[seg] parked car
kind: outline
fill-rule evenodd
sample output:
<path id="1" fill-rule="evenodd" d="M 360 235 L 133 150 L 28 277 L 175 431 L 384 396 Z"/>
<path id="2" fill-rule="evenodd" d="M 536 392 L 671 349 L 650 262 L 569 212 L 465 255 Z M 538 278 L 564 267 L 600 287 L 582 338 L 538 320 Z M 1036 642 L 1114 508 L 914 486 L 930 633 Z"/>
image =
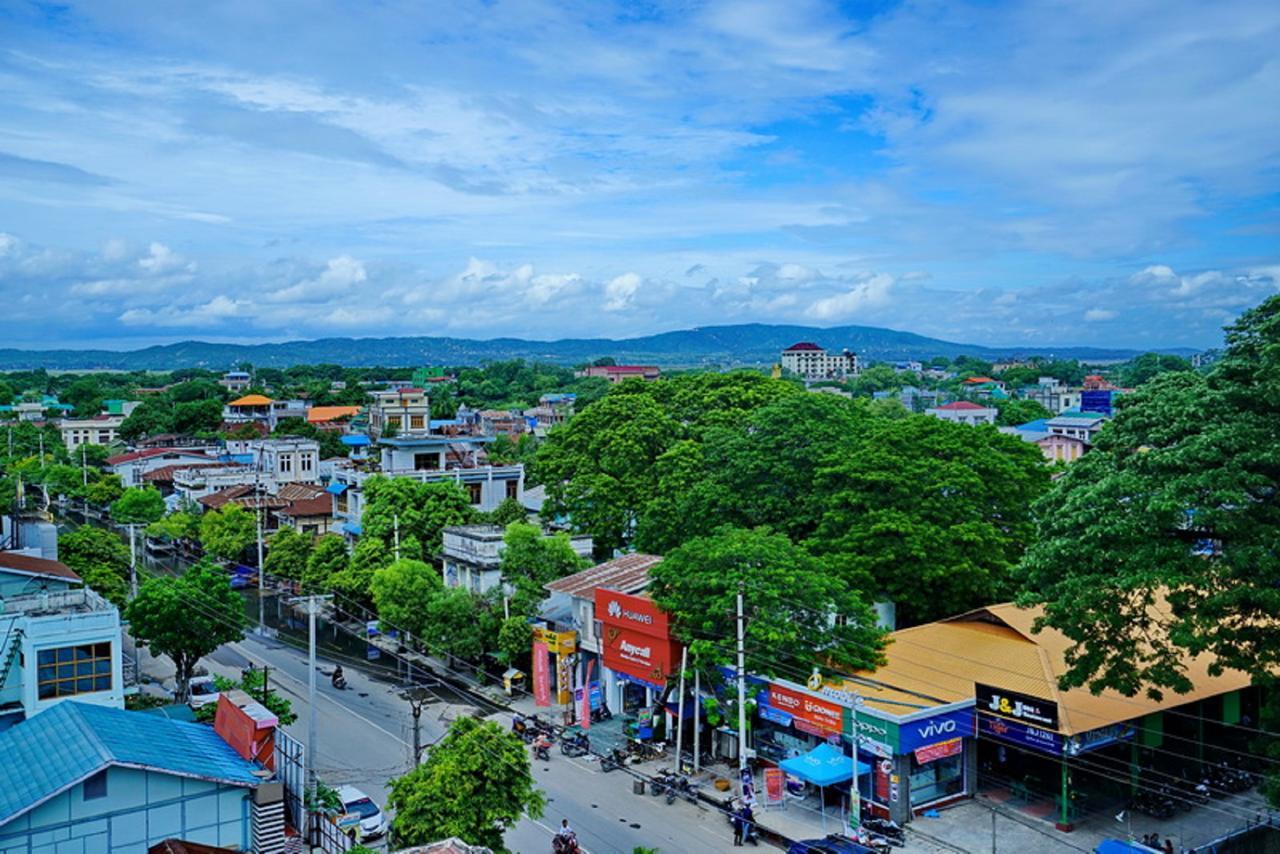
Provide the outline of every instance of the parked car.
<path id="1" fill-rule="evenodd" d="M 188 704 L 194 710 L 210 704 L 217 704 L 220 694 L 216 685 L 215 678 L 211 675 L 200 675 L 191 677 L 188 683 Z"/>
<path id="2" fill-rule="evenodd" d="M 388 829 L 387 819 L 376 803 L 365 793 L 353 786 L 345 785 L 337 788 L 338 795 L 347 814 L 354 814 L 359 816 L 360 837 L 362 841 L 378 838 L 386 834 Z"/>
<path id="3" fill-rule="evenodd" d="M 787 854 L 875 854 L 875 850 L 842 836 L 833 834 L 821 839 L 810 839 L 793 842 L 787 850 Z"/>

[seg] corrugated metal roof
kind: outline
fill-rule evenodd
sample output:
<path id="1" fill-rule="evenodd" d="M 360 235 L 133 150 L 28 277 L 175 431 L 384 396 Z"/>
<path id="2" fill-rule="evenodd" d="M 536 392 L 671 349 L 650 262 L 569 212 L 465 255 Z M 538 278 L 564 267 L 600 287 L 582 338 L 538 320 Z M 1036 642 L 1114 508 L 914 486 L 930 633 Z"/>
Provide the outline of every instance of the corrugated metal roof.
<path id="1" fill-rule="evenodd" d="M 13 571 L 31 575 L 39 575 L 61 578 L 78 582 L 82 579 L 66 565 L 58 561 L 8 552 L 0 551 L 0 569 Z"/>
<path id="2" fill-rule="evenodd" d="M 592 594 L 594 590 L 601 587 L 626 592 L 635 592 L 647 585 L 649 570 L 661 561 L 662 557 L 646 554 L 628 554 L 547 584 L 546 589 L 574 596 L 584 597 Z"/>
<path id="3" fill-rule="evenodd" d="M 0 755 L 6 758 L 0 765 L 0 826 L 105 767 L 118 765 L 243 786 L 254 786 L 262 781 L 253 773 L 259 766 L 240 757 L 207 725 L 186 723 L 146 714 L 70 701 L 66 701 L 0 734 Z"/>

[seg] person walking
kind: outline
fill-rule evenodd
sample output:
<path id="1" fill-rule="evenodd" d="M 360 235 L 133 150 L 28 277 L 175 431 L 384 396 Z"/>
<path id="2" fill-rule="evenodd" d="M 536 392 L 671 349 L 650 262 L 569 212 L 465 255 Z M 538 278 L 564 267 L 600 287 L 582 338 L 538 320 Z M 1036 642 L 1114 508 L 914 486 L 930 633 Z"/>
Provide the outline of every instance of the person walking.
<path id="1" fill-rule="evenodd" d="M 735 810 L 732 816 L 733 837 L 733 845 L 740 848 L 743 844 L 743 836 L 745 823 L 742 814 L 740 810 Z"/>

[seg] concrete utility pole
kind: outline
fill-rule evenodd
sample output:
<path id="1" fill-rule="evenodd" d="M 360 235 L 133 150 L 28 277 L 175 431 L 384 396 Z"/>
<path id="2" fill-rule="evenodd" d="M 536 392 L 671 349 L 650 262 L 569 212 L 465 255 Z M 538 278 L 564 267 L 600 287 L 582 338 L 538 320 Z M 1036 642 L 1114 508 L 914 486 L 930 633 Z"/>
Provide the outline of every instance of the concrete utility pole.
<path id="1" fill-rule="evenodd" d="M 749 794 L 746 790 L 745 779 L 748 766 L 747 761 L 745 693 L 745 669 L 743 584 L 740 580 L 736 599 L 737 613 L 736 629 L 737 649 L 737 687 L 738 709 L 738 760 L 740 784 L 744 798 Z"/>
<path id="2" fill-rule="evenodd" d="M 262 502 L 261 485 L 261 470 L 263 455 L 263 446 L 260 441 L 258 456 L 255 467 L 255 490 L 256 510 L 255 514 L 258 572 L 258 630 L 261 635 L 266 635 L 265 618 L 265 578 L 263 536 Z"/>
<path id="3" fill-rule="evenodd" d="M 996 816 L 996 812 L 993 806 L 991 813 L 991 830 L 992 834 L 991 841 L 991 850 L 992 854 L 997 854 Z"/>
<path id="4" fill-rule="evenodd" d="M 693 737 L 693 767 L 695 776 L 699 771 L 700 766 L 700 671 L 695 670 L 694 679 L 694 694 L 693 698 L 694 704 Z"/>
<path id="5" fill-rule="evenodd" d="M 412 685 L 405 688 L 401 693 L 401 697 L 408 701 L 410 705 L 413 723 L 412 766 L 416 767 L 421 761 L 422 750 L 421 737 L 421 716 L 425 707 L 436 699 L 425 686 L 417 685 Z"/>
<path id="6" fill-rule="evenodd" d="M 137 572 L 136 533 L 136 524 L 130 522 L 128 525 L 130 545 L 130 566 L 131 598 L 136 598 L 138 593 Z"/>
<path id="7" fill-rule="evenodd" d="M 400 558 L 400 540 L 399 529 L 398 514 L 393 514 L 394 557 L 397 562 Z"/>
<path id="8" fill-rule="evenodd" d="M 317 654 L 316 617 L 321 603 L 331 599 L 332 595 L 311 595 L 292 599 L 290 603 L 306 603 L 308 615 L 308 735 L 305 750 L 305 761 L 307 772 L 307 791 L 314 795 L 316 790 L 317 722 L 316 716 L 317 698 Z"/>
<path id="9" fill-rule="evenodd" d="M 679 682 L 677 734 L 676 741 L 676 775 L 683 774 L 681 763 L 683 741 L 685 690 L 685 673 L 687 666 L 687 645 L 682 648 L 681 661 L 681 668 Z"/>

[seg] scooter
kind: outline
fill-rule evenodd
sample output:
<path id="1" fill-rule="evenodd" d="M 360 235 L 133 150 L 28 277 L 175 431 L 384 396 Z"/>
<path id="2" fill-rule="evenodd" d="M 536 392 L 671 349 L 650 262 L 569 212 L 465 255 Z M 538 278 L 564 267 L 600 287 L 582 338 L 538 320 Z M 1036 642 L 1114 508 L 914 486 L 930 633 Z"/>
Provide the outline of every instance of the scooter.
<path id="1" fill-rule="evenodd" d="M 607 704 L 602 703 L 600 706 L 592 710 L 590 714 L 590 718 L 593 723 L 598 723 L 609 720 L 613 718 L 613 714 L 609 709 Z"/>
<path id="2" fill-rule="evenodd" d="M 554 854 L 577 854 L 580 850 L 574 833 L 570 832 L 566 834 L 557 834 L 552 838 Z"/>
<path id="3" fill-rule="evenodd" d="M 570 757 L 585 756 L 590 752 L 590 745 L 589 736 L 583 732 L 578 732 L 571 735 L 567 735 L 560 740 L 560 747 L 563 754 Z"/>
<path id="4" fill-rule="evenodd" d="M 601 756 L 600 763 L 602 772 L 605 773 L 621 768 L 629 764 L 629 757 L 626 752 L 618 748 L 615 748 L 608 753 Z"/>
<path id="5" fill-rule="evenodd" d="M 890 844 L 896 846 L 905 846 L 905 832 L 901 826 L 894 821 L 887 819 L 872 817 L 862 820 L 862 827 L 875 836 L 882 838 Z"/>
<path id="6" fill-rule="evenodd" d="M 332 687 L 338 690 L 345 690 L 347 687 L 347 682 L 341 668 L 334 669 L 331 679 L 331 683 Z"/>
<path id="7" fill-rule="evenodd" d="M 532 752 L 535 759 L 546 762 L 550 762 L 550 753 L 551 741 L 542 736 L 532 743 Z"/>

